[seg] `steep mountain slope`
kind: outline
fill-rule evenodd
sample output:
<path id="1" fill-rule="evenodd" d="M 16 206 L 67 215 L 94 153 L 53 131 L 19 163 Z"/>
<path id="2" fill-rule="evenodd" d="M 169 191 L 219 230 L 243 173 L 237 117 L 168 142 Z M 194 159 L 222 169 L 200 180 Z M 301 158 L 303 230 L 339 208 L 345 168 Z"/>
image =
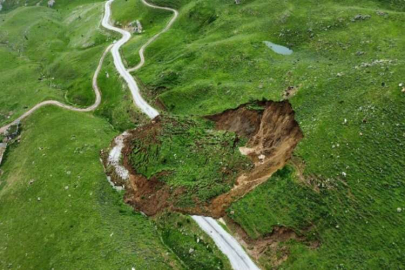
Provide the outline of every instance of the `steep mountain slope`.
<path id="1" fill-rule="evenodd" d="M 300 236 L 304 236 L 304 241 L 293 238 L 278 238 L 277 244 L 268 243 L 258 257 L 263 266 L 272 268 L 272 262 L 281 267 L 304 268 L 397 268 L 404 264 L 401 252 L 405 246 L 403 209 L 405 205 L 404 168 L 405 155 L 402 149 L 405 141 L 404 110 L 404 76 L 405 17 L 403 1 L 277 1 L 247 0 L 236 6 L 232 1 L 209 0 L 205 1 L 154 1 L 158 4 L 175 6 L 180 12 L 179 20 L 170 31 L 148 49 L 147 55 L 151 60 L 144 68 L 135 74 L 172 114 L 204 115 L 221 112 L 252 100 L 265 98 L 272 100 L 289 99 L 304 136 L 294 153 L 295 157 L 290 167 L 291 173 L 280 173 L 229 209 L 227 214 L 241 226 L 251 238 L 262 239 L 277 232 L 276 226 L 289 229 Z M 263 42 L 268 41 L 288 47 L 295 51 L 290 55 L 279 55 Z"/>
<path id="2" fill-rule="evenodd" d="M 219 269 L 229 269 L 229 264 L 210 238 L 195 244 L 195 238 L 208 237 L 194 224 L 181 228 L 169 223 L 158 229 L 154 223 L 122 203 L 122 194 L 116 193 L 109 185 L 99 160 L 99 152 L 117 132 L 140 123 L 145 119 L 134 107 L 130 94 L 115 70 L 111 57 L 107 57 L 98 81 L 102 94 L 102 102 L 94 114 L 82 114 L 51 107 L 41 108 L 22 122 L 22 135 L 8 142 L 9 146 L 2 161 L 0 173 L 0 268 L 42 269 L 47 268 L 86 269 L 90 268 L 105 269 L 180 269 L 190 267 L 194 264 L 203 265 L 214 265 Z M 53 83 L 57 79 L 60 84 L 72 86 L 70 92 L 80 89 L 80 81 L 90 85 L 79 94 L 75 105 L 88 96 L 89 102 L 93 103 L 91 78 L 94 71 L 92 61 L 97 65 L 101 55 L 89 55 L 90 50 L 104 50 L 106 44 L 112 42 L 111 36 L 103 34 L 99 26 L 102 11 L 100 3 L 87 5 L 83 2 L 58 1 L 53 9 L 42 7 L 19 7 L 8 6 L 1 15 L 5 17 L 2 30 L 6 58 L 2 58 L 1 75 L 19 72 L 18 77 L 5 80 L 2 95 L 7 98 L 0 108 L 9 113 L 1 120 L 9 122 L 41 99 L 50 99 L 43 92 L 31 91 L 34 86 L 44 86 L 43 82 L 51 82 L 48 90 L 54 90 L 59 86 Z M 44 75 L 36 79 L 37 65 L 56 77 L 48 78 Z M 174 251 L 194 248 L 193 258 L 187 253 L 180 256 Z M 165 239 L 165 229 L 180 237 L 181 243 L 177 237 Z M 69 103 L 69 89 L 57 89 L 67 91 L 67 101 L 56 95 L 56 99 Z M 104 46 L 89 41 L 100 38 Z M 53 44 L 61 45 L 55 52 Z M 31 31 L 37 24 L 39 30 Z M 182 215 L 176 220 L 186 220 Z M 13 62 L 25 58 L 25 62 Z M 19 77 L 26 79 L 21 83 Z M 19 91 L 13 91 L 17 85 Z M 77 58 L 78 53 L 83 59 Z"/>

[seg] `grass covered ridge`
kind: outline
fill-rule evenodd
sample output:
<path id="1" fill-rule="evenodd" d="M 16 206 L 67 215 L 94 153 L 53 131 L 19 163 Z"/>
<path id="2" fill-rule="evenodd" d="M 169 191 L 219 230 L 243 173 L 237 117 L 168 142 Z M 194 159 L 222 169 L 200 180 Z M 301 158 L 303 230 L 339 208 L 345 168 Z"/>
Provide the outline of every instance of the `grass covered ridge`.
<path id="1" fill-rule="evenodd" d="M 290 255 L 281 268 L 317 268 L 360 269 L 401 268 L 404 263 L 405 190 L 404 155 L 404 96 L 399 85 L 404 82 L 405 15 L 403 1 L 355 0 L 298 1 L 242 0 L 242 5 L 234 5 L 232 0 L 155 0 L 156 4 L 178 8 L 181 15 L 171 30 L 156 41 L 146 52 L 147 65 L 135 74 L 150 92 L 164 102 L 170 113 L 181 115 L 205 115 L 223 111 L 253 100 L 280 100 L 285 89 L 293 85 L 297 91 L 290 101 L 304 136 L 294 153 L 303 161 L 302 178 L 295 176 L 294 169 L 284 169 L 233 206 L 234 218 L 253 238 L 260 238 L 271 233 L 275 225 L 285 226 L 303 235 L 309 225 L 312 232 L 305 235 L 322 243 L 318 249 L 309 249 L 303 242 L 291 241 L 282 243 Z M 106 146 L 116 132 L 102 119 L 86 114 L 78 114 L 45 107 L 28 119 L 20 146 L 13 146 L 7 154 L 0 186 L 1 265 L 5 268 L 11 264 L 25 268 L 50 268 L 61 265 L 75 268 L 133 266 L 157 268 L 177 267 L 177 260 L 171 260 L 151 223 L 119 203 L 121 198 L 109 189 L 98 161 L 98 150 Z M 17 1 L 9 1 L 0 15 L 0 123 L 9 122 L 37 102 L 51 98 L 86 107 L 94 101 L 90 80 L 108 39 L 98 28 L 102 7 L 101 1 L 57 1 L 54 9 L 33 6 L 16 8 Z M 229 155 L 232 134 L 207 133 L 206 124 L 184 118 L 185 127 L 177 134 L 169 133 L 176 143 L 162 137 L 162 152 L 148 145 L 140 145 L 152 155 L 136 155 L 133 159 L 135 166 L 149 162 L 143 171 L 146 176 L 169 170 L 164 180 L 173 185 L 185 185 L 204 199 L 232 186 L 232 177 L 220 171 L 220 183 L 207 181 L 200 185 L 187 176 L 197 173 L 210 177 L 220 169 L 221 152 L 238 164 L 239 159 Z M 111 74 L 100 79 L 104 86 L 103 97 L 110 97 L 95 114 L 106 118 L 119 130 L 132 126 L 123 115 L 133 115 L 121 89 L 110 64 L 103 69 Z M 158 30 L 169 19 L 170 13 L 157 15 L 155 22 L 148 24 L 148 18 L 154 18 L 156 10 L 143 9 L 140 19 L 145 21 L 146 34 L 133 38 L 125 54 L 131 66 L 138 61 L 134 49 L 141 46 L 137 42 Z M 165 243 L 173 248 L 178 256 L 187 252 L 180 243 L 192 244 L 190 238 L 174 233 L 165 236 Z M 291 56 L 278 55 L 264 45 L 264 40 L 290 47 L 295 51 Z M 193 153 L 195 138 L 202 138 L 211 148 Z M 131 20 L 130 11 L 114 12 L 114 18 L 124 23 Z M 115 0 L 117 6 L 141 6 L 139 2 Z M 192 266 L 209 259 L 190 260 Z M 269 261 L 270 254 L 265 254 L 259 261 Z M 214 136 L 215 145 L 208 144 Z M 185 196 L 185 203 L 193 202 Z M 186 167 L 179 161 L 187 161 Z"/>
<path id="2" fill-rule="evenodd" d="M 43 269 L 51 268 L 100 269 L 180 269 L 189 267 L 163 241 L 153 222 L 123 203 L 122 194 L 118 194 L 109 186 L 99 160 L 99 151 L 107 145 L 118 132 L 142 123 L 145 119 L 134 107 L 131 95 L 114 68 L 111 56 L 107 56 L 98 80 L 102 95 L 102 102 L 94 114 L 76 113 L 53 107 L 44 107 L 22 122 L 23 131 L 20 143 L 10 145 L 0 171 L 0 268 Z M 44 7 L 46 0 L 38 7 L 34 1 L 28 1 L 28 7 L 18 7 L 21 3 L 9 0 L 0 13 L 0 59 L 0 124 L 9 122 L 41 100 L 53 99 L 79 106 L 88 106 L 94 102 L 94 95 L 91 86 L 91 79 L 103 50 L 112 40 L 100 27 L 104 1 L 64 1 L 57 1 L 53 9 Z M 211 250 L 200 254 L 198 260 L 210 261 L 213 252 L 217 262 L 226 266 L 224 258 L 213 244 Z"/>

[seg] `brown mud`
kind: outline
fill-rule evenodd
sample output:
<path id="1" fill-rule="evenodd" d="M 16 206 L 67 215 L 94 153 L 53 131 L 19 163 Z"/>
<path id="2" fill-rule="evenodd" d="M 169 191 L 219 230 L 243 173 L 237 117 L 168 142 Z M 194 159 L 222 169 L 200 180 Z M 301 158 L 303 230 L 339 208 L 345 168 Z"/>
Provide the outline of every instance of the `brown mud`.
<path id="1" fill-rule="evenodd" d="M 303 243 L 311 249 L 317 249 L 320 245 L 319 241 L 309 241 L 304 237 L 305 232 L 311 231 L 312 226 L 302 231 L 302 234 L 298 234 L 292 229 L 280 226 L 275 226 L 272 232 L 264 236 L 257 239 L 253 239 L 244 231 L 242 227 L 230 218 L 226 217 L 224 219 L 227 225 L 232 232 L 239 243 L 246 249 L 250 256 L 262 265 L 266 269 L 275 269 L 288 259 L 290 252 L 287 246 L 282 245 L 281 243 L 292 240 Z M 266 258 L 265 262 L 260 260 L 262 256 Z"/>
<path id="2" fill-rule="evenodd" d="M 312 185 L 301 175 L 305 165 L 298 159 L 292 156 L 295 148 L 303 137 L 303 133 L 294 118 L 294 112 L 288 100 L 279 102 L 265 101 L 242 105 L 235 109 L 218 114 L 205 117 L 215 123 L 215 129 L 234 132 L 241 138 L 247 139 L 247 144 L 239 149 L 241 153 L 249 157 L 254 165 L 253 169 L 246 171 L 241 171 L 233 188 L 229 191 L 213 199 L 208 203 L 202 203 L 195 201 L 195 208 L 176 208 L 176 202 L 188 191 L 184 188 L 173 188 L 159 180 L 167 172 L 163 172 L 148 179 L 131 166 L 130 156 L 133 150 L 133 140 L 141 140 L 147 144 L 159 144 L 158 138 L 162 128 L 162 118 L 158 117 L 153 121 L 134 130 L 126 131 L 129 135 L 125 137 L 122 153 L 122 164 L 129 172 L 129 180 L 124 181 L 114 174 L 114 168 L 108 168 L 107 158 L 109 154 L 103 153 L 102 155 L 107 174 L 115 184 L 125 186 L 126 191 L 124 200 L 135 209 L 144 213 L 149 216 L 154 216 L 167 210 L 188 214 L 210 216 L 216 218 L 224 217 L 228 226 L 233 232 L 235 237 L 246 249 L 251 256 L 265 268 L 276 268 L 284 262 L 289 257 L 289 249 L 282 242 L 293 240 L 305 243 L 311 248 L 319 247 L 319 242 L 308 242 L 305 237 L 288 228 L 275 226 L 270 234 L 258 239 L 253 239 L 236 223 L 225 214 L 231 203 L 241 198 L 258 186 L 268 180 L 272 174 L 289 162 L 297 169 L 299 179 L 307 185 Z M 266 262 L 260 261 L 261 257 L 266 258 Z"/>
<path id="3" fill-rule="evenodd" d="M 227 193 L 221 195 L 214 199 L 209 207 L 212 216 L 219 217 L 224 215 L 225 211 L 232 202 L 242 197 L 259 185 L 268 180 L 273 173 L 282 168 L 291 157 L 294 149 L 303 137 L 303 133 L 294 118 L 294 111 L 288 101 L 276 102 L 269 101 L 258 103 L 263 107 L 264 111 L 255 111 L 249 110 L 244 106 L 238 108 L 231 113 L 225 112 L 220 116 L 216 116 L 217 129 L 222 129 L 231 130 L 241 135 L 247 134 L 249 140 L 246 146 L 240 149 L 241 152 L 249 157 L 254 163 L 254 169 L 239 176 L 234 187 Z"/>

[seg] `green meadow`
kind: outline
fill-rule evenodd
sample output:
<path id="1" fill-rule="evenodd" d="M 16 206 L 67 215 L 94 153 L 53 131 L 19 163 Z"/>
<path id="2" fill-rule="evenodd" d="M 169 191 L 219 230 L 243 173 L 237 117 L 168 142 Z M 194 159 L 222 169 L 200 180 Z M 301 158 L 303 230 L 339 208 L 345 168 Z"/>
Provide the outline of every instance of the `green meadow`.
<path id="1" fill-rule="evenodd" d="M 92 78 L 101 56 L 111 39 L 99 26 L 103 9 L 103 2 L 82 3 L 78 1 L 71 3 L 67 1 L 58 9 L 54 9 L 38 6 L 19 7 L 6 13 L 0 13 L 0 50 L 1 60 L 0 67 L 2 71 L 0 77 L 2 91 L 0 95 L 0 124 L 9 122 L 40 101 L 51 99 L 59 100 L 67 104 L 83 107 L 93 104 L 95 96 L 92 87 Z"/>
<path id="2" fill-rule="evenodd" d="M 285 89 L 292 85 L 298 90 L 290 100 L 304 135 L 294 154 L 301 164 L 302 176 L 297 178 L 295 166 L 289 166 L 290 173 L 278 173 L 253 192 L 231 206 L 229 214 L 254 239 L 271 234 L 274 226 L 284 226 L 307 238 L 307 242 L 289 241 L 282 243 L 290 256 L 279 268 L 308 269 L 387 269 L 400 268 L 405 264 L 402 254 L 405 246 L 404 219 L 405 196 L 405 156 L 402 150 L 405 142 L 405 96 L 400 85 L 404 82 L 405 6 L 402 1 L 276 1 L 247 0 L 236 6 L 232 1 L 210 0 L 206 1 L 153 1 L 158 4 L 179 8 L 180 16 L 170 32 L 165 34 L 146 51 L 147 64 L 136 75 L 156 97 L 162 101 L 169 112 L 182 115 L 205 115 L 222 111 L 256 99 L 282 100 Z M 289 56 L 277 54 L 265 45 L 265 40 L 291 48 L 294 52 Z M 282 251 L 266 252 L 260 259 L 261 265 L 268 268 L 271 256 L 282 257 Z M 319 241 L 320 246 L 314 250 L 308 246 L 314 241 Z"/>
<path id="3" fill-rule="evenodd" d="M 128 89 L 115 70 L 111 55 L 107 55 L 98 79 L 103 101 L 94 113 L 77 113 L 50 106 L 42 108 L 23 121 L 21 139 L 10 145 L 0 168 L 0 268 L 11 269 L 90 269 L 177 269 L 190 268 L 193 261 L 184 254 L 180 257 L 171 247 L 181 243 L 173 238 L 169 246 L 163 238 L 162 229 L 156 223 L 124 204 L 123 194 L 115 192 L 108 183 L 100 161 L 100 150 L 107 147 L 113 138 L 120 132 L 143 123 L 147 120 L 134 105 Z M 41 2 L 37 7 L 35 2 L 29 2 L 25 8 L 22 3 L 10 1 L 5 4 L 0 15 L 0 124 L 6 124 L 40 101 L 54 99 L 83 108 L 94 103 L 94 95 L 91 85 L 92 77 L 103 51 L 117 36 L 100 28 L 104 2 L 84 1 L 58 1 L 52 9 L 44 6 L 47 2 Z M 208 238 L 209 251 L 205 248 L 194 252 L 195 257 L 208 263 L 213 254 L 218 265 L 225 266 L 229 263 Z M 178 236 L 182 236 L 182 231 L 177 227 L 168 223 L 166 228 Z M 191 248 L 196 239 L 185 236 Z M 203 235 L 193 224 L 193 233 Z"/>
<path id="4" fill-rule="evenodd" d="M 220 112 L 257 99 L 281 100 L 285 90 L 292 86 L 298 91 L 289 100 L 305 137 L 294 151 L 294 162 L 276 173 L 266 182 L 229 207 L 228 216 L 241 226 L 253 240 L 271 235 L 275 226 L 287 227 L 306 240 L 290 240 L 279 243 L 279 249 L 265 251 L 257 262 L 265 268 L 272 269 L 271 261 L 288 253 L 288 257 L 278 269 L 401 269 L 405 263 L 403 253 L 405 246 L 405 152 L 405 95 L 402 91 L 405 80 L 405 2 L 398 0 L 310 0 L 306 1 L 244 0 L 238 6 L 231 0 L 154 0 L 153 3 L 178 9 L 180 14 L 172 29 L 164 34 L 147 49 L 145 66 L 134 74 L 148 100 L 159 100 L 164 104 L 167 114 L 177 117 L 202 116 Z M 0 268 L 43 269 L 53 268 L 100 269 L 230 268 L 209 239 L 206 247 L 195 241 L 202 234 L 187 217 L 175 214 L 150 220 L 123 203 L 121 194 L 113 191 L 106 180 L 98 155 L 120 131 L 135 127 L 147 121 L 134 106 L 127 88 L 114 69 L 112 58 L 107 56 L 98 81 L 102 91 L 102 104 L 93 114 L 82 114 L 51 107 L 43 108 L 24 121 L 21 141 L 10 146 L 0 170 Z M 104 49 L 118 36 L 100 28 L 104 1 L 56 1 L 54 8 L 46 8 L 46 2 L 28 0 L 26 6 L 18 1 L 6 1 L 0 14 L 0 125 L 6 124 L 40 101 L 54 99 L 80 107 L 90 106 L 94 101 L 91 79 Z M 116 0 L 112 7 L 116 25 L 126 26 L 129 22 L 140 20 L 146 32 L 134 35 L 122 51 L 128 68 L 139 62 L 138 50 L 148 38 L 159 32 L 171 18 L 171 12 L 147 8 L 138 0 Z M 190 137 L 180 136 L 171 146 L 185 159 Z M 265 40 L 293 49 L 292 55 L 279 55 L 266 46 Z M 144 169 L 146 174 L 160 166 L 151 157 Z M 201 166 L 198 160 L 188 160 L 192 169 Z M 195 256 L 188 256 L 190 248 L 195 249 Z M 320 243 L 316 249 L 309 246 L 314 242 Z M 224 134 L 221 140 L 233 134 Z"/>
<path id="5" fill-rule="evenodd" d="M 153 223 L 139 213 L 135 213 L 131 208 L 123 203 L 121 195 L 112 189 L 106 179 L 99 157 L 99 151 L 117 134 L 105 120 L 91 115 L 71 112 L 59 108 L 47 107 L 38 111 L 25 121 L 20 144 L 12 146 L 8 153 L 6 161 L 1 168 L 3 172 L 0 179 L 0 229 L 0 264 L 1 268 L 46 269 L 58 268 L 71 269 L 130 269 L 134 267 L 141 269 L 149 268 L 168 269 L 179 265 L 162 243 Z"/>

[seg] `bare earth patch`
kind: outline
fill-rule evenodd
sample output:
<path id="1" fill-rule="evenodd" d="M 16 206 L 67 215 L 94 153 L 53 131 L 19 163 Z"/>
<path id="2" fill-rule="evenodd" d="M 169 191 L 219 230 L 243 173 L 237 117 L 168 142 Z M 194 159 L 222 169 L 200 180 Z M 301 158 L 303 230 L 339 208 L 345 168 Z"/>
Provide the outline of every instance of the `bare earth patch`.
<path id="1" fill-rule="evenodd" d="M 218 119 L 217 123 L 223 123 L 223 125 L 217 125 L 217 129 L 233 129 L 237 134 L 248 135 L 249 140 L 246 146 L 240 149 L 241 153 L 248 156 L 253 161 L 255 166 L 253 170 L 238 177 L 236 184 L 231 191 L 216 198 L 211 203 L 210 208 L 212 215 L 216 217 L 223 216 L 227 207 L 234 201 L 242 197 L 259 185 L 268 180 L 273 173 L 284 166 L 291 157 L 294 149 L 303 136 L 298 124 L 294 119 L 294 112 L 288 101 L 277 102 L 268 101 L 259 103 L 264 108 L 263 112 L 256 111 L 256 116 L 252 115 L 252 111 L 247 110 L 244 106 L 232 111 L 232 113 L 226 112 Z M 226 120 L 222 119 L 226 114 Z M 239 126 L 240 129 L 234 129 Z M 245 124 L 250 122 L 250 125 Z"/>
<path id="2" fill-rule="evenodd" d="M 271 268 L 272 269 L 276 268 L 288 259 L 290 252 L 288 248 L 280 243 L 292 240 L 300 242 L 304 242 L 309 248 L 314 249 L 318 248 L 320 244 L 318 241 L 314 241 L 308 242 L 305 237 L 296 233 L 292 229 L 280 226 L 274 227 L 271 233 L 263 237 L 257 239 L 253 239 L 236 223 L 230 218 L 224 217 L 226 224 L 232 231 L 235 237 L 238 241 L 257 262 L 260 262 L 265 269 Z M 270 258 L 270 261 L 261 261 L 260 259 L 264 254 L 266 259 Z"/>
<path id="3" fill-rule="evenodd" d="M 109 162 L 108 156 L 104 152 L 103 159 L 107 174 L 111 177 L 111 181 L 118 185 L 124 185 L 126 190 L 125 201 L 136 209 L 148 215 L 154 215 L 164 209 L 190 214 L 204 215 L 218 218 L 225 215 L 225 211 L 232 202 L 239 199 L 259 185 L 268 180 L 273 173 L 284 166 L 291 157 L 294 149 L 303 136 L 302 132 L 294 118 L 294 112 L 288 101 L 275 102 L 271 101 L 263 101 L 252 104 L 242 105 L 236 109 L 226 111 L 220 114 L 208 116 L 209 120 L 215 121 L 215 129 L 220 130 L 226 130 L 234 132 L 241 138 L 248 138 L 247 146 L 239 148 L 241 153 L 248 156 L 254 164 L 254 168 L 248 171 L 241 171 L 233 188 L 229 191 L 214 198 L 208 203 L 197 202 L 195 207 L 178 208 L 174 203 L 187 191 L 181 187 L 173 188 L 158 179 L 160 175 L 155 175 L 148 179 L 139 173 L 131 166 L 130 157 L 132 150 L 131 143 L 134 139 L 151 141 L 159 135 L 161 127 L 160 118 L 156 119 L 151 123 L 127 132 L 122 149 L 122 165 Z M 129 172 L 129 178 L 121 177 L 117 172 L 117 167 L 121 171 L 121 165 Z M 114 140 L 111 148 L 113 153 L 117 148 L 117 140 Z"/>

